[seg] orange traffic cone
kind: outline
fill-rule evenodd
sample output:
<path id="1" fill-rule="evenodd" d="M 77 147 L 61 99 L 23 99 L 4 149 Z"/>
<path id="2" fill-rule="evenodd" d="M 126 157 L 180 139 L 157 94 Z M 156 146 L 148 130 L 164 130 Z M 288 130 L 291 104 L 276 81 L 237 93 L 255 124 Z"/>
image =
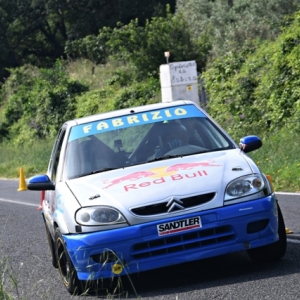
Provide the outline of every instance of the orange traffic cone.
<path id="1" fill-rule="evenodd" d="M 20 168 L 20 174 L 19 183 L 19 187 L 18 191 L 23 191 L 28 190 L 27 187 L 25 180 L 25 177 L 23 172 L 23 168 Z"/>

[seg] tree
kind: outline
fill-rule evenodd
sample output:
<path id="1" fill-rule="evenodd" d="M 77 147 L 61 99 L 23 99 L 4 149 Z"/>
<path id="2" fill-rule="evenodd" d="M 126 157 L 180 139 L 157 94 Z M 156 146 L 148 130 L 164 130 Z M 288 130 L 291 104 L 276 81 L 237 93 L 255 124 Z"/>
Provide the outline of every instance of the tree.
<path id="1" fill-rule="evenodd" d="M 158 13 L 167 3 L 171 2 L 173 11 L 175 7 L 175 0 L 96 0 L 24 0 L 0 0 L 0 25 L 3 30 L 0 34 L 0 49 L 5 49 L 2 61 L 0 59 L 0 77 L 6 67 L 14 67 L 29 63 L 42 67 L 49 67 L 55 62 L 57 58 L 66 58 L 65 49 L 66 42 L 84 38 L 88 35 L 97 35 L 103 26 L 115 27 L 117 22 L 128 23 L 132 19 L 139 17 L 142 24 L 148 18 Z"/>
<path id="2" fill-rule="evenodd" d="M 273 39 L 277 37 L 284 20 L 284 16 L 294 13 L 300 7 L 300 0 L 231 0 L 226 1 L 204 0 L 177 0 L 177 8 L 176 13 L 182 13 L 195 39 L 205 33 L 209 32 L 209 34 L 213 49 L 212 54 L 216 56 L 224 54 L 229 51 L 240 48 L 244 42 L 256 39 Z"/>
<path id="3" fill-rule="evenodd" d="M 200 71 L 204 68 L 206 62 L 207 54 L 210 48 L 210 44 L 208 43 L 205 35 L 202 35 L 202 39 L 198 39 L 198 43 L 194 42 L 191 37 L 191 33 L 185 21 L 180 14 L 173 16 L 169 10 L 165 16 L 155 17 L 146 21 L 145 27 L 139 26 L 138 19 L 132 21 L 127 25 L 122 26 L 122 24 L 112 30 L 107 44 L 110 48 L 115 59 L 134 66 L 136 74 L 132 75 L 136 78 L 142 79 L 149 76 L 154 76 L 158 78 L 159 65 L 167 63 L 163 52 L 170 51 L 171 55 L 171 61 L 196 60 Z"/>

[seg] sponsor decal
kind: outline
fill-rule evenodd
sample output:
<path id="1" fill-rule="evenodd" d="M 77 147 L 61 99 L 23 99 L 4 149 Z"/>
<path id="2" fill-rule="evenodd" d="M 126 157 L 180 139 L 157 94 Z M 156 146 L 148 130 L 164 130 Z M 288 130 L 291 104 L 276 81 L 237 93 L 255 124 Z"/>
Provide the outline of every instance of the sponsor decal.
<path id="1" fill-rule="evenodd" d="M 113 265 L 112 266 L 112 271 L 113 273 L 118 275 L 119 274 L 123 271 L 123 268 L 121 264 L 115 264 Z"/>
<path id="2" fill-rule="evenodd" d="M 59 213 L 64 214 L 64 210 L 63 209 L 64 205 L 64 201 L 62 195 L 58 195 L 56 199 L 56 205 L 54 210 L 54 204 L 52 204 L 52 213 L 53 213 L 56 218 L 58 214 Z"/>
<path id="3" fill-rule="evenodd" d="M 191 163 L 186 163 L 178 164 L 168 167 L 166 171 L 167 173 L 177 171 L 175 172 L 182 170 L 188 170 L 192 169 L 196 167 L 202 167 L 217 166 L 221 166 L 218 164 L 214 164 L 216 163 L 212 160 L 208 160 L 206 161 Z"/>
<path id="4" fill-rule="evenodd" d="M 187 231 L 202 227 L 200 216 L 196 216 L 198 217 L 194 217 L 186 219 L 170 222 L 157 225 L 158 235 L 161 236 L 173 234 L 180 232 Z"/>
<path id="5" fill-rule="evenodd" d="M 140 171 L 142 172 L 137 172 L 126 175 L 118 178 L 114 179 L 111 181 L 109 183 L 106 187 L 104 187 L 105 189 L 120 183 L 124 181 L 132 181 L 140 179 L 146 177 L 148 177 L 155 174 L 154 172 L 148 171 Z M 107 182 L 105 181 L 104 181 L 105 183 Z"/>
<path id="6" fill-rule="evenodd" d="M 208 172 L 207 169 L 196 170 L 191 172 L 187 172 L 183 173 L 182 171 L 188 171 L 196 168 L 203 167 L 216 167 L 221 165 L 217 164 L 212 160 L 205 161 L 192 163 L 186 163 L 178 164 L 170 166 L 165 166 L 151 169 L 147 171 L 141 171 L 128 174 L 121 177 L 116 178 L 112 180 L 103 180 L 104 185 L 103 189 L 106 189 L 115 186 L 124 182 L 138 181 L 138 183 L 130 183 L 122 186 L 126 192 L 131 190 L 135 190 L 153 185 L 154 184 L 163 184 L 167 182 L 180 180 L 184 180 L 199 177 L 208 176 Z M 148 178 L 148 180 L 141 182 L 142 178 Z M 180 175 L 177 173 L 181 171 Z"/>
<path id="7" fill-rule="evenodd" d="M 127 192 L 131 190 L 136 190 L 140 188 L 148 187 L 154 184 L 163 184 L 172 181 L 184 180 L 193 178 L 197 177 L 208 176 L 208 174 L 206 170 L 200 170 L 202 171 L 197 171 L 192 173 L 180 174 L 176 174 L 172 175 L 169 177 L 162 177 L 154 180 L 150 180 L 139 183 L 129 184 L 123 186 L 125 191 Z"/>
<path id="8" fill-rule="evenodd" d="M 161 122 L 169 120 L 172 120 L 189 117 L 205 117 L 205 115 L 193 105 L 186 105 L 182 106 L 178 106 L 154 111 L 149 111 L 141 113 L 133 114 L 122 116 L 115 118 L 106 119 L 80 125 L 74 126 L 71 131 L 68 142 L 70 142 L 76 139 L 83 137 L 117 129 L 125 128 L 149 123 Z"/>

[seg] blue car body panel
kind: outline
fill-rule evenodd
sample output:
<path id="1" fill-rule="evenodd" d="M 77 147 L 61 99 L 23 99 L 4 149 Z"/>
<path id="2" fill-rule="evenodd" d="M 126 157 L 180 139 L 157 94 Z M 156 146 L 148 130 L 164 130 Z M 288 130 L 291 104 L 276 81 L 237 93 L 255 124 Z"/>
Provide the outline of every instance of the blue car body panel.
<path id="1" fill-rule="evenodd" d="M 203 227 L 186 232 L 160 237 L 157 232 L 157 225 L 163 222 L 158 221 L 112 230 L 81 234 L 63 235 L 67 248 L 80 280 L 88 280 L 113 277 L 112 266 L 117 263 L 124 266 L 121 275 L 138 272 L 211 257 L 262 246 L 278 241 L 278 226 L 276 200 L 273 195 L 257 200 L 228 206 L 186 215 L 184 218 L 189 218 L 200 216 Z M 164 222 L 170 222 L 181 220 L 183 216 L 164 220 Z"/>

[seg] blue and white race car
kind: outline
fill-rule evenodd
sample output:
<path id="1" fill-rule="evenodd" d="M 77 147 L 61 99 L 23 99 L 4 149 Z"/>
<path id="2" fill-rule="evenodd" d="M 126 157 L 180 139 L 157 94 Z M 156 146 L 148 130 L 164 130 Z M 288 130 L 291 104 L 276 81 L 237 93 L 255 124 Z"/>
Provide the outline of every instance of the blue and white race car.
<path id="1" fill-rule="evenodd" d="M 245 250 L 254 261 L 268 261 L 282 258 L 286 250 L 286 237 L 284 220 L 270 182 L 246 153 L 260 148 L 262 144 L 258 136 L 248 136 L 241 139 L 240 145 L 236 144 L 220 126 L 202 109 L 191 101 L 174 101 L 120 110 L 86 117 L 66 122 L 60 130 L 51 155 L 47 174 L 34 176 L 27 181 L 27 189 L 43 191 L 42 213 L 52 257 L 53 266 L 58 267 L 65 286 L 71 294 L 81 292 L 86 282 L 143 271 Z"/>

